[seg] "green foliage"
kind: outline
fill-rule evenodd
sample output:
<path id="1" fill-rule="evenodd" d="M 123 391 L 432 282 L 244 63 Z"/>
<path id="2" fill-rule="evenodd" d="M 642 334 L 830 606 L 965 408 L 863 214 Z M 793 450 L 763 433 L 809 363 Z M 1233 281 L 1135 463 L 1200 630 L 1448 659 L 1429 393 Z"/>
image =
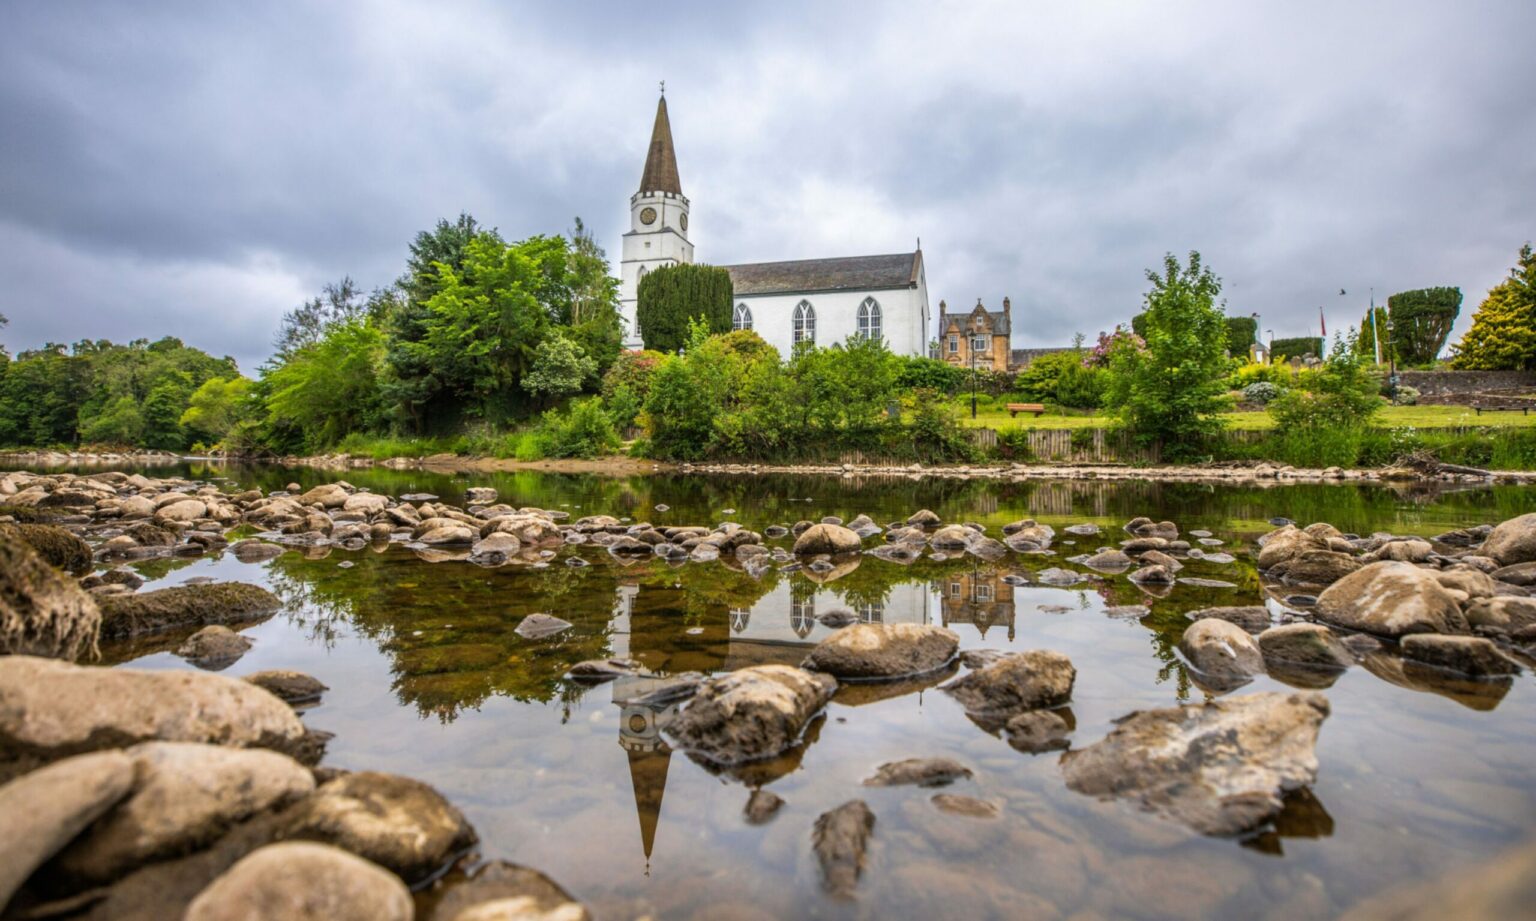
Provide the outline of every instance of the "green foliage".
<path id="1" fill-rule="evenodd" d="M 1243 398 L 1247 402 L 1263 406 L 1267 405 L 1283 394 L 1283 390 L 1279 385 L 1266 381 L 1257 381 L 1241 389 Z"/>
<path id="2" fill-rule="evenodd" d="M 1356 350 L 1355 333 L 1351 331 L 1348 338 L 1338 338 L 1326 361 L 1319 368 L 1298 374 L 1295 386 L 1272 401 L 1267 408 L 1283 436 L 1307 440 L 1318 445 L 1317 450 L 1333 456 L 1346 450 L 1346 445 L 1358 441 L 1360 432 L 1380 409 L 1379 380 L 1374 369 Z"/>
<path id="3" fill-rule="evenodd" d="M 1037 358 L 1017 375 L 1016 386 L 1020 396 L 1026 401 L 1050 403 L 1073 408 L 1096 409 L 1102 405 L 1108 382 L 1106 372 L 1100 368 L 1085 365 L 1086 353 L 1079 349 L 1045 354 Z"/>
<path id="4" fill-rule="evenodd" d="M 565 458 L 575 457 L 590 458 L 613 453 L 619 446 L 620 442 L 613 423 L 600 398 L 593 397 L 573 402 L 565 412 L 551 411 L 544 415 L 540 428 L 544 439 L 542 445 L 546 456 Z"/>
<path id="5" fill-rule="evenodd" d="M 1386 307 L 1375 307 L 1374 311 L 1368 310 L 1362 320 L 1356 339 L 1356 349 L 1363 356 L 1370 357 L 1374 362 L 1379 342 L 1382 361 L 1388 360 L 1388 342 L 1387 325 L 1388 315 Z"/>
<path id="6" fill-rule="evenodd" d="M 637 290 L 636 321 L 646 348 L 666 352 L 676 352 L 686 344 L 689 322 L 693 318 L 703 319 L 711 333 L 725 333 L 731 330 L 733 307 L 733 288 L 729 273 L 723 268 L 700 264 L 680 264 L 655 269 L 641 278 Z"/>
<path id="7" fill-rule="evenodd" d="M 1106 405 L 1115 410 L 1122 424 L 1141 439 L 1161 442 L 1166 456 L 1174 458 L 1194 450 L 1201 438 L 1221 429 L 1220 412 L 1227 408 L 1224 381 L 1228 368 L 1225 318 L 1217 301 L 1221 288 L 1221 280 L 1202 264 L 1198 252 L 1190 252 L 1187 267 L 1171 254 L 1166 255 L 1162 273 L 1147 271 L 1151 288 L 1145 297 L 1145 350 L 1135 347 L 1134 340 L 1122 339 L 1110 355 Z"/>
<path id="8" fill-rule="evenodd" d="M 1283 362 L 1286 358 L 1312 356 L 1322 358 L 1323 346 L 1323 337 L 1290 337 L 1271 341 L 1271 357 L 1274 362 Z"/>
<path id="9" fill-rule="evenodd" d="M 353 432 L 381 431 L 387 410 L 379 379 L 385 360 L 384 336 L 375 322 L 367 319 L 350 319 L 331 326 L 317 342 L 301 348 L 281 364 L 267 368 L 259 387 L 264 396 L 268 442 L 281 449 L 321 450 Z"/>
<path id="10" fill-rule="evenodd" d="M 948 460 L 972 460 L 977 452 L 961 423 L 958 411 L 942 391 L 930 388 L 920 388 L 911 392 L 904 402 L 904 409 L 910 420 L 908 428 L 915 458 L 924 462 L 940 462 Z"/>
<path id="11" fill-rule="evenodd" d="M 1252 383 L 1265 382 L 1284 387 L 1292 382 L 1292 369 L 1283 364 L 1270 364 L 1248 363 L 1240 366 L 1227 378 L 1227 385 L 1229 389 L 1242 390 Z"/>
<path id="12" fill-rule="evenodd" d="M 82 441 L 91 444 L 138 446 L 142 443 L 145 429 L 144 419 L 139 408 L 139 402 L 131 396 L 124 395 L 111 402 L 82 426 L 79 433 Z"/>
<path id="13" fill-rule="evenodd" d="M 1437 287 L 1396 293 L 1388 297 L 1388 312 L 1391 323 L 1391 342 L 1401 361 L 1411 365 L 1431 364 L 1439 355 L 1458 315 L 1462 301 L 1462 293 L 1458 287 Z"/>
<path id="14" fill-rule="evenodd" d="M 548 398 L 556 398 L 578 392 L 587 378 L 593 374 L 597 363 L 591 358 L 562 330 L 557 329 L 550 332 L 537 347 L 533 366 L 521 381 L 522 387 L 531 393 Z"/>
<path id="15" fill-rule="evenodd" d="M 210 378 L 191 394 L 188 404 L 179 421 L 192 437 L 215 443 L 226 443 L 250 420 L 257 409 L 250 400 L 254 383 L 245 377 Z M 225 447 L 239 447 L 235 445 L 225 444 Z"/>
<path id="16" fill-rule="evenodd" d="M 903 391 L 927 389 L 953 395 L 966 385 L 967 370 L 937 359 L 914 356 L 900 356 L 898 361 L 897 384 Z"/>
<path id="17" fill-rule="evenodd" d="M 604 375 L 600 392 L 606 400 L 611 400 L 617 389 L 626 388 L 643 403 L 648 395 L 652 376 L 665 356 L 659 352 L 648 350 L 628 350 L 621 353 Z"/>
<path id="18" fill-rule="evenodd" d="M 1258 322 L 1251 316 L 1228 316 L 1226 320 L 1228 349 L 1234 359 L 1246 360 L 1250 352 L 1250 347 L 1256 342 L 1258 330 Z"/>
<path id="19" fill-rule="evenodd" d="M 1491 290 L 1474 315 L 1471 328 L 1454 349 L 1453 367 L 1464 370 L 1507 370 L 1536 369 L 1536 254 L 1528 242 L 1520 251 L 1518 263 L 1510 272 L 1510 276 Z"/>

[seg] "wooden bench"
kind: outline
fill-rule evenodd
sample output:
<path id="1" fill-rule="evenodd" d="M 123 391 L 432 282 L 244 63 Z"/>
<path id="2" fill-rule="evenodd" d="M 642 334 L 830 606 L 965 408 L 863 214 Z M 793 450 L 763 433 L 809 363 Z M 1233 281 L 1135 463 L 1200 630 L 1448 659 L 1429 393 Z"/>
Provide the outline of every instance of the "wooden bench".
<path id="1" fill-rule="evenodd" d="M 1483 412 L 1512 411 L 1520 411 L 1525 415 L 1529 415 L 1530 405 L 1528 404 L 1473 404 L 1472 408 L 1474 409 L 1476 414 L 1480 416 Z"/>
<path id="2" fill-rule="evenodd" d="M 1016 418 L 1017 414 L 1021 412 L 1026 412 L 1031 413 L 1037 418 L 1045 412 L 1045 406 L 1041 404 L 1025 403 L 1007 403 L 1006 408 L 1009 413 L 1011 418 Z"/>

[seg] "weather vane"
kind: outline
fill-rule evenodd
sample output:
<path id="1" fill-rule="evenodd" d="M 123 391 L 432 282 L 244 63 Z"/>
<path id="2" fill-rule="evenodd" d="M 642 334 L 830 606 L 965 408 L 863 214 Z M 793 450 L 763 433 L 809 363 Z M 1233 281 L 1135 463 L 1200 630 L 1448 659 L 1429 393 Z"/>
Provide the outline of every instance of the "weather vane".
<path id="1" fill-rule="evenodd" d="M 660 83 L 660 90 L 662 96 L 665 92 L 665 82 L 663 79 Z"/>

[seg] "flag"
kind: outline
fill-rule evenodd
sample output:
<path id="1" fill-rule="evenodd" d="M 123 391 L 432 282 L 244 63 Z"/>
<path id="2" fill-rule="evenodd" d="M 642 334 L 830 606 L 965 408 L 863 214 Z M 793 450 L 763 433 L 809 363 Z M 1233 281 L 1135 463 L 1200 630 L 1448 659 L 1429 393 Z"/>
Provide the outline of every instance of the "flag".
<path id="1" fill-rule="evenodd" d="M 1321 332 L 1322 338 L 1326 340 L 1327 337 L 1326 324 L 1321 306 L 1319 310 Z"/>

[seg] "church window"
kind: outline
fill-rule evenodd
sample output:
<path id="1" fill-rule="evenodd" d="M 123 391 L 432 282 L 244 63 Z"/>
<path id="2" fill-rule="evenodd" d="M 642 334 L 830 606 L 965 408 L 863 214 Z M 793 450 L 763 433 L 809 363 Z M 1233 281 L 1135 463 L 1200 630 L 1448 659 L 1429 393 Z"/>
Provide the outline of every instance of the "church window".
<path id="1" fill-rule="evenodd" d="M 956 335 L 950 335 L 948 338 L 948 351 L 952 354 L 957 354 L 959 350 L 959 337 Z"/>
<path id="2" fill-rule="evenodd" d="M 734 309 L 732 326 L 733 330 L 753 330 L 753 317 L 751 311 L 745 303 L 738 303 Z"/>
<path id="3" fill-rule="evenodd" d="M 870 297 L 864 300 L 859 307 L 857 315 L 857 330 L 860 337 L 866 339 L 878 339 L 882 337 L 881 309 L 877 301 Z"/>
<path id="4" fill-rule="evenodd" d="M 793 318 L 793 343 L 798 344 L 802 342 L 815 343 L 815 334 L 816 318 L 814 309 L 809 301 L 803 300 L 795 307 Z"/>

